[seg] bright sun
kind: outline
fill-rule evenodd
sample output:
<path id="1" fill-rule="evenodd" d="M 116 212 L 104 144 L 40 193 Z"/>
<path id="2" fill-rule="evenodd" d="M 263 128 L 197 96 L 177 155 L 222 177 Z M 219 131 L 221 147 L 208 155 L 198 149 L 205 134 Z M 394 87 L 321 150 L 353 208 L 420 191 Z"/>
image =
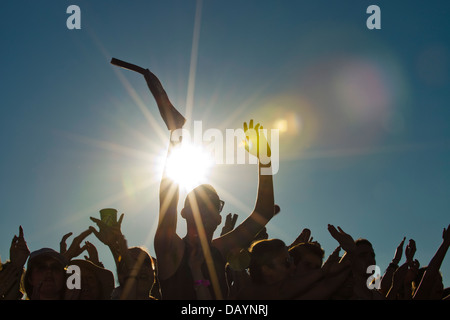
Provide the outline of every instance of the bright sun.
<path id="1" fill-rule="evenodd" d="M 174 149 L 173 149 L 167 160 L 166 169 L 167 176 L 177 182 L 182 189 L 189 190 L 204 182 L 208 175 L 213 164 L 212 156 L 201 147 L 188 143 L 183 143 Z"/>

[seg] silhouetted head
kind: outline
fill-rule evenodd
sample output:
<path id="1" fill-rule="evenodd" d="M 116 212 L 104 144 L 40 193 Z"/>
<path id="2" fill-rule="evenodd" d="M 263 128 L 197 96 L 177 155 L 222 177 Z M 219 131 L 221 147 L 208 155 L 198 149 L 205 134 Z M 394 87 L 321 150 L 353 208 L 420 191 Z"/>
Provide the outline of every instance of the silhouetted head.
<path id="1" fill-rule="evenodd" d="M 355 242 L 357 248 L 356 253 L 357 257 L 362 261 L 364 265 L 364 271 L 363 269 L 364 273 L 368 266 L 377 264 L 376 263 L 375 257 L 375 253 L 372 245 L 370 241 L 366 239 L 356 239 Z"/>
<path id="2" fill-rule="evenodd" d="M 50 248 L 42 248 L 31 253 L 27 265 L 24 281 L 24 288 L 29 299 L 34 299 L 35 296 L 38 299 L 61 299 L 64 291 L 66 274 L 65 269 L 68 263 L 67 259 L 58 252 Z"/>
<path id="3" fill-rule="evenodd" d="M 265 240 L 261 240 L 253 243 L 250 248 L 251 256 L 249 268 L 249 271 L 252 282 L 256 284 L 272 284 L 287 279 L 292 273 L 294 269 L 294 265 L 292 259 L 284 242 L 279 239 L 267 239 Z"/>
<path id="4" fill-rule="evenodd" d="M 189 192 L 186 198 L 184 207 L 181 212 L 182 217 L 186 219 L 188 227 L 188 230 L 193 228 L 197 230 L 196 223 L 196 215 L 201 218 L 202 223 L 207 233 L 213 233 L 221 222 L 221 217 L 220 213 L 223 207 L 224 203 L 219 197 L 215 189 L 210 184 L 202 184 Z"/>
<path id="5" fill-rule="evenodd" d="M 70 265 L 75 265 L 80 268 L 81 282 L 81 288 L 79 298 L 79 300 L 107 300 L 111 299 L 111 294 L 114 288 L 114 277 L 113 273 L 109 270 L 98 266 L 91 262 L 91 261 L 79 259 L 74 259 L 70 261 Z"/>
<path id="6" fill-rule="evenodd" d="M 303 243 L 300 243 L 289 249 L 289 252 L 293 259 L 295 265 L 305 271 L 309 271 L 314 270 L 321 268 L 324 256 L 324 251 L 318 243 L 312 242 L 307 242 Z"/>
<path id="7" fill-rule="evenodd" d="M 126 283 L 129 278 L 137 279 L 136 288 L 136 294 L 138 299 L 143 298 L 148 298 L 151 290 L 155 282 L 156 275 L 155 274 L 155 264 L 152 258 L 146 249 L 137 246 L 128 248 L 128 251 L 130 255 L 132 266 L 131 266 L 127 266 L 123 260 L 118 264 L 118 277 L 120 285 L 126 288 Z M 131 267 L 132 271 L 128 268 Z"/>

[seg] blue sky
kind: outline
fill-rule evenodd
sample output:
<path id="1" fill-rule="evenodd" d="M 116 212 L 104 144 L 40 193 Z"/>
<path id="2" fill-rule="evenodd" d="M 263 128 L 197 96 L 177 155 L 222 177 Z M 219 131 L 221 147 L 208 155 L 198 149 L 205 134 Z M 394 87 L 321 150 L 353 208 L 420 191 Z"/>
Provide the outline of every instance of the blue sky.
<path id="1" fill-rule="evenodd" d="M 269 129 L 282 121 L 287 127 L 280 135 L 280 167 L 274 178 L 275 198 L 282 211 L 268 225 L 269 235 L 291 243 L 304 227 L 311 228 L 313 238 L 320 242 L 328 256 L 337 245 L 327 231 L 327 223 L 340 226 L 355 238 L 367 238 L 373 243 L 378 263 L 383 271 L 392 258 L 396 247 L 403 237 L 417 241 L 416 259 L 426 266 L 442 241 L 442 231 L 450 222 L 450 108 L 450 43 L 449 24 L 450 4 L 444 1 L 417 2 L 365 1 L 74 1 L 19 1 L 4 2 L 0 14 L 1 56 L 0 181 L 1 230 L 0 253 L 3 262 L 8 259 L 11 239 L 22 224 L 31 251 L 47 246 L 58 249 L 60 238 L 68 232 L 79 233 L 91 225 L 90 216 L 98 217 L 100 208 L 113 207 L 124 213 L 123 231 L 130 245 L 145 245 L 151 253 L 158 208 L 158 176 L 155 171 L 156 159 L 166 148 L 168 136 L 149 91 L 140 75 L 110 66 L 112 56 L 149 68 L 159 77 L 174 104 L 184 114 L 190 110 L 189 124 L 201 120 L 204 128 L 241 128 L 243 122 L 253 118 Z M 256 193 L 256 167 L 251 165 L 217 165 L 210 174 L 210 180 L 225 201 L 224 213 L 239 213 L 238 224 L 253 209 Z M 366 28 L 367 7 L 375 3 L 381 8 L 381 31 Z M 81 30 L 70 30 L 66 28 L 67 6 L 77 4 L 81 10 Z M 112 267 L 110 253 L 90 235 L 105 264 Z M 447 255 L 441 269 L 446 287 L 450 285 L 450 260 Z M 180 235 L 184 233 L 180 219 Z"/>

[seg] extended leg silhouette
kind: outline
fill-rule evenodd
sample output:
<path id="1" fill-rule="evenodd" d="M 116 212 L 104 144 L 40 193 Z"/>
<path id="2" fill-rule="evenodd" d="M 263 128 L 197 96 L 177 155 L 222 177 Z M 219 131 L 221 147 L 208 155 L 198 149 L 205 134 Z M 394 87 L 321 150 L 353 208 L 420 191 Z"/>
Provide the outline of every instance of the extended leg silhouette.
<path id="1" fill-rule="evenodd" d="M 145 69 L 136 65 L 114 58 L 112 57 L 111 64 L 133 71 L 137 72 L 143 75 L 152 94 L 156 102 L 161 115 L 166 125 L 169 130 L 174 130 L 182 127 L 186 120 L 171 103 L 160 81 L 149 69 Z"/>

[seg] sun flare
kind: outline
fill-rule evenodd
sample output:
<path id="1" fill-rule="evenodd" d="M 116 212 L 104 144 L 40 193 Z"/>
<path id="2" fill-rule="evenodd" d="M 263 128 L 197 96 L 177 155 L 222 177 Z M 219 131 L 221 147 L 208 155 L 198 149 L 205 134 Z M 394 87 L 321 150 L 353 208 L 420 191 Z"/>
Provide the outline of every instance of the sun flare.
<path id="1" fill-rule="evenodd" d="M 206 180 L 213 164 L 213 157 L 201 147 L 190 143 L 183 143 L 174 149 L 173 149 L 166 162 L 166 172 L 167 176 L 177 182 L 182 189 L 189 191 Z"/>

